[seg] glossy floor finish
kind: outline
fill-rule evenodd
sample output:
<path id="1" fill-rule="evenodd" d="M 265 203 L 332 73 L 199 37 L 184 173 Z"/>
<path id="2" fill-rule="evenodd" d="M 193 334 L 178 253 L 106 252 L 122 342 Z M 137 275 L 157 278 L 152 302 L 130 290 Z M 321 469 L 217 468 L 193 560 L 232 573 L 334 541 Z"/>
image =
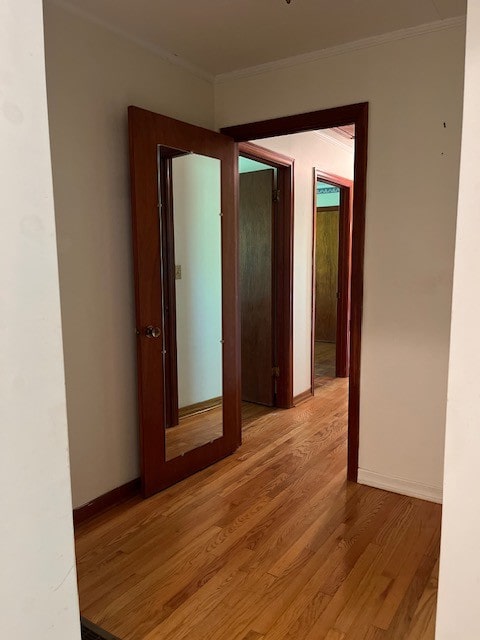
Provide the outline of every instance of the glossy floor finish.
<path id="1" fill-rule="evenodd" d="M 187 452 L 223 436 L 223 411 L 222 407 L 215 407 L 181 419 L 179 425 L 167 429 L 165 434 L 166 446 L 166 459 L 170 460 Z M 265 408 L 259 405 L 243 402 L 242 405 L 242 423 L 244 429 L 257 416 L 265 413 Z"/>
<path id="2" fill-rule="evenodd" d="M 336 344 L 318 341 L 315 341 L 314 364 L 314 370 L 315 388 L 323 386 L 325 382 L 328 382 L 335 377 L 336 363 Z"/>
<path id="3" fill-rule="evenodd" d="M 244 443 L 236 454 L 148 500 L 134 500 L 78 528 L 76 537 L 81 610 L 86 617 L 124 640 L 433 640 L 441 509 L 437 505 L 346 482 L 346 379 L 333 379 L 312 398 L 291 411 L 262 410 L 245 423 Z"/>

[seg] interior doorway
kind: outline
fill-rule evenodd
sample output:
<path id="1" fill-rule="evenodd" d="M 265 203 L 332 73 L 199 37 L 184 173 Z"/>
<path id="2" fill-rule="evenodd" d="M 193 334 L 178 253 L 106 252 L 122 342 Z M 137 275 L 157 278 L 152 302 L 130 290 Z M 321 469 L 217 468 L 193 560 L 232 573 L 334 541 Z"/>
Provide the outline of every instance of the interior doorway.
<path id="1" fill-rule="evenodd" d="M 314 168 L 312 271 L 312 394 L 327 381 L 335 377 L 348 377 L 350 365 L 350 320 L 353 193 L 353 181 Z"/>
<path id="2" fill-rule="evenodd" d="M 360 401 L 360 374 L 363 297 L 364 248 L 365 230 L 366 186 L 368 143 L 368 103 L 359 103 L 351 105 L 227 127 L 220 129 L 222 133 L 231 137 L 238 143 L 254 140 L 259 141 L 269 138 L 304 132 L 343 127 L 354 125 L 355 129 L 354 152 L 354 175 L 355 189 L 350 195 L 352 204 L 351 239 L 350 313 L 346 316 L 349 324 L 348 411 L 348 451 L 347 476 L 350 481 L 356 482 L 358 477 L 359 429 Z M 292 289 L 288 288 L 288 295 L 292 298 Z"/>

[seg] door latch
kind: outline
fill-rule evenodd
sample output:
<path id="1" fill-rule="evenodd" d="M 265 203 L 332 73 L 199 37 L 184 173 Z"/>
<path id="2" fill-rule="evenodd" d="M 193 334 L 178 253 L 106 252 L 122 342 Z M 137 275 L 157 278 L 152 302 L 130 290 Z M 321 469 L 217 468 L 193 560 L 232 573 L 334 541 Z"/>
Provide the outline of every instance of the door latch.
<path id="1" fill-rule="evenodd" d="M 161 335 L 161 330 L 159 327 L 150 325 L 145 328 L 144 333 L 146 337 L 151 338 L 159 338 Z"/>

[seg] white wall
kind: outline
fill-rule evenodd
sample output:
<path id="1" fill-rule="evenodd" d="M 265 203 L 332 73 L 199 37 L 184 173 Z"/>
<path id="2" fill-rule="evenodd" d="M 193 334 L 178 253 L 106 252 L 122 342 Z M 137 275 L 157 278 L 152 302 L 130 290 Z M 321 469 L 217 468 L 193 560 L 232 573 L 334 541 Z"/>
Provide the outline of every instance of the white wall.
<path id="1" fill-rule="evenodd" d="M 220 178 L 221 164 L 218 159 L 192 154 L 172 159 L 172 163 L 175 251 L 175 264 L 181 266 L 182 277 L 176 281 L 177 358 L 178 374 L 178 399 L 180 408 L 222 396 L 222 293 L 221 234 L 220 214 L 221 210 L 221 189 Z"/>
<path id="2" fill-rule="evenodd" d="M 47 80 L 57 226 L 68 412 L 74 506 L 78 506 L 139 476 L 138 462 L 134 301 L 131 237 L 127 121 L 127 106 L 132 104 L 207 127 L 213 124 L 213 85 L 161 59 L 156 55 L 99 26 L 69 13 L 47 1 L 45 8 L 46 32 Z"/>
<path id="3" fill-rule="evenodd" d="M 295 396 L 311 388 L 311 320 L 312 286 L 313 200 L 314 179 L 313 172 L 314 168 L 349 179 L 353 179 L 353 153 L 327 141 L 312 132 L 297 134 L 255 141 L 257 144 L 295 159 L 294 172 L 295 185 L 294 190 L 294 328 L 293 345 L 294 367 L 293 378 Z"/>
<path id="4" fill-rule="evenodd" d="M 220 127 L 364 101 L 370 101 L 370 120 L 362 361 L 361 366 L 360 465 L 373 478 L 403 491 L 416 492 L 438 499 L 442 485 L 446 395 L 455 221 L 458 183 L 464 49 L 464 28 L 456 27 L 242 78 L 235 76 L 216 85 L 216 125 Z M 308 246 L 308 237 L 295 239 L 295 247 Z M 306 264 L 296 277 L 306 282 Z"/>
<path id="5" fill-rule="evenodd" d="M 461 113 L 464 33 L 460 26 L 245 78 L 226 79 L 215 86 L 217 127 L 367 100 L 370 104 L 370 127 L 361 398 L 360 466 L 372 477 L 385 482 L 409 481 L 421 493 L 438 498 L 442 480 L 446 385 Z M 47 67 L 59 252 L 74 504 L 79 505 L 138 475 L 135 354 L 125 106 L 133 103 L 204 126 L 212 127 L 213 86 L 108 31 L 46 3 Z M 308 238 L 296 229 L 296 247 L 308 246 Z M 296 271 L 299 281 L 306 283 L 308 264 Z M 295 316 L 307 310 L 305 293 Z M 297 378 L 296 392 L 303 391 L 305 379 Z"/>
<path id="6" fill-rule="evenodd" d="M 479 384 L 480 338 L 478 330 L 480 323 L 480 299 L 478 292 L 480 277 L 480 255 L 478 245 L 480 230 L 479 204 L 480 184 L 479 166 L 480 162 L 480 121 L 478 115 L 480 111 L 480 6 L 477 0 L 470 0 L 468 7 L 467 46 L 463 132 L 454 280 L 448 397 L 443 520 L 437 626 L 436 640 L 480 639 L 480 618 L 478 614 L 478 605 L 480 597 L 480 559 L 479 546 L 480 534 L 479 483 L 478 475 L 480 452 L 480 403 Z"/>
<path id="7" fill-rule="evenodd" d="M 0 472 L 1 496 L 0 547 L 2 551 L 0 575 L 0 638 L 19 640 L 74 640 L 80 637 L 73 538 L 58 276 L 44 71 L 42 9 L 40 0 L 0 0 L 0 325 Z"/>

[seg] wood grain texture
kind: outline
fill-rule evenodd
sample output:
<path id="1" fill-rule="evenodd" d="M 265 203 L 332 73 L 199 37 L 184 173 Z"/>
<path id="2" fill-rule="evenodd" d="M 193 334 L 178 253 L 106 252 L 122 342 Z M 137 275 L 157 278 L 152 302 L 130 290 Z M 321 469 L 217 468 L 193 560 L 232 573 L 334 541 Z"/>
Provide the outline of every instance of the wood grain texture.
<path id="1" fill-rule="evenodd" d="M 317 209 L 316 218 L 316 239 L 315 262 L 316 275 L 315 280 L 315 341 L 335 343 L 337 338 L 337 306 L 338 272 L 339 230 L 339 209 L 332 209 L 327 210 Z"/>
<path id="2" fill-rule="evenodd" d="M 315 389 L 331 382 L 332 378 L 334 378 L 336 373 L 336 345 L 333 343 L 328 343 L 316 341 L 314 344 L 314 383 Z"/>
<path id="3" fill-rule="evenodd" d="M 307 389 L 303 392 L 299 394 L 294 397 L 294 405 L 295 407 L 302 403 L 311 398 L 313 394 L 312 393 L 311 388 Z"/>
<path id="4" fill-rule="evenodd" d="M 221 401 L 219 406 L 215 406 L 205 410 L 181 417 L 178 424 L 166 430 L 165 437 L 165 453 L 167 461 L 174 459 L 179 456 L 183 456 L 188 452 L 222 437 L 223 433 L 223 413 Z"/>
<path id="5" fill-rule="evenodd" d="M 346 482 L 347 380 L 334 379 L 303 405 L 285 412 L 256 406 L 256 413 L 244 421 L 244 442 L 235 454 L 149 499 L 130 501 L 77 528 L 76 540 L 81 613 L 124 640 L 326 640 L 432 640 L 441 509 L 438 505 Z"/>
<path id="6" fill-rule="evenodd" d="M 276 363 L 280 370 L 280 376 L 277 380 L 275 406 L 283 408 L 292 408 L 293 404 L 293 244 L 294 222 L 294 159 L 249 142 L 241 142 L 238 146 L 239 152 L 242 156 L 265 163 L 277 169 L 277 188 L 279 192 L 278 202 L 274 203 L 274 273 L 275 277 L 274 286 L 275 290 L 274 295 L 275 315 L 274 320 L 274 331 L 276 350 Z"/>
<path id="7" fill-rule="evenodd" d="M 274 379 L 271 371 L 275 363 L 274 344 L 274 245 L 273 194 L 275 177 L 273 168 L 260 171 L 242 173 L 239 177 L 240 210 L 239 215 L 240 239 L 241 346 L 242 378 L 242 400 L 272 406 L 274 402 Z"/>

